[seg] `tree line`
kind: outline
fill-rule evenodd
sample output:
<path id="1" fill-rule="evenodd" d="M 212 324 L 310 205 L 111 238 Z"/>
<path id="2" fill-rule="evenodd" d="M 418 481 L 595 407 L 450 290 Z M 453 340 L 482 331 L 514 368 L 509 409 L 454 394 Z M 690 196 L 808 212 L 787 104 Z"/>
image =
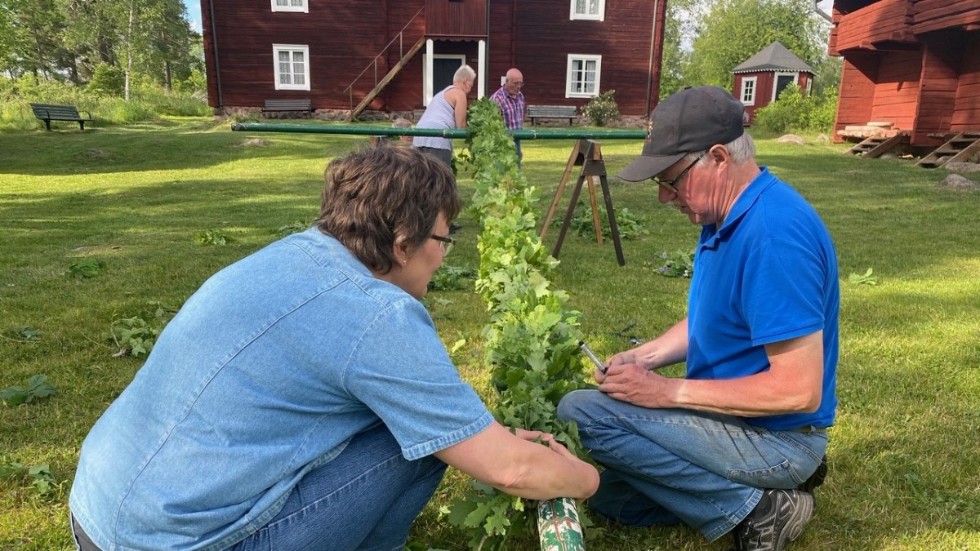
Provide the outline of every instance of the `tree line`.
<path id="1" fill-rule="evenodd" d="M 204 81 L 202 40 L 200 34 L 191 29 L 182 0 L 0 0 L 0 73 L 14 81 L 30 74 L 39 80 L 55 80 L 80 86 L 95 83 L 107 93 L 117 93 L 128 98 L 134 83 L 139 79 L 158 85 L 168 91 L 182 87 L 201 88 Z"/>

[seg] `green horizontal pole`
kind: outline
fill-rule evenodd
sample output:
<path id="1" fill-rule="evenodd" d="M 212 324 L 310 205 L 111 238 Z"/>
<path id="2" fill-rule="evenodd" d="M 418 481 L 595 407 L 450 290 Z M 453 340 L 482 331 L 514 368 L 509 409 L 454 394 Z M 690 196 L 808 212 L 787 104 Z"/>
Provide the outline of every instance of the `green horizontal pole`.
<path id="1" fill-rule="evenodd" d="M 261 132 L 313 133 L 351 135 L 384 136 L 416 136 L 439 137 L 454 139 L 462 139 L 468 137 L 471 133 L 469 129 L 450 129 L 404 128 L 364 125 L 310 124 L 269 123 L 244 122 L 232 124 L 232 131 Z M 646 131 L 635 129 L 593 129 L 592 128 L 553 128 L 537 130 L 522 129 L 507 131 L 513 137 L 523 140 L 546 139 L 637 139 L 641 140 L 646 138 Z"/>

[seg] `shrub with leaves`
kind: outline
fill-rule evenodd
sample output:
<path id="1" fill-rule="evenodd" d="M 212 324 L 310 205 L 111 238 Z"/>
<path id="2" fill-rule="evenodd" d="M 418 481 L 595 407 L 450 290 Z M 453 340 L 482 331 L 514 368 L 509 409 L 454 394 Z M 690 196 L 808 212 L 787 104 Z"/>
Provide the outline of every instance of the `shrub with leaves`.
<path id="1" fill-rule="evenodd" d="M 589 118 L 595 126 L 604 126 L 608 122 L 621 119 L 621 115 L 618 109 L 618 106 L 614 98 L 615 90 L 608 90 L 592 98 L 582 109 L 583 115 Z"/>
<path id="2" fill-rule="evenodd" d="M 29 378 L 26 386 L 20 386 L 10 387 L 0 390 L 0 402 L 8 406 L 15 406 L 30 403 L 34 401 L 54 395 L 56 392 L 55 388 L 47 382 L 47 377 L 43 374 L 36 374 Z"/>
<path id="3" fill-rule="evenodd" d="M 498 395 L 495 416 L 503 425 L 551 432 L 574 453 L 584 455 L 575 426 L 559 421 L 555 414 L 557 402 L 569 391 L 585 386 L 585 374 L 577 346 L 580 337 L 578 313 L 567 308 L 568 294 L 552 287 L 548 277 L 558 264 L 538 238 L 536 227 L 537 191 L 528 184 L 518 166 L 516 155 L 497 106 L 485 97 L 471 106 L 469 124 L 473 132 L 468 140 L 476 191 L 472 201 L 473 214 L 482 228 L 478 243 L 480 258 L 476 288 L 489 310 L 490 322 L 484 327 L 484 362 Z M 497 491 L 479 483 L 473 483 L 466 495 L 452 503 L 448 518 L 450 523 L 471 530 L 470 546 L 474 549 L 502 549 L 510 536 L 535 533 L 537 529 L 533 507 L 525 507 L 524 500 Z"/>
<path id="4" fill-rule="evenodd" d="M 777 101 L 765 106 L 756 113 L 754 124 L 762 130 L 778 133 L 798 131 L 829 132 L 833 124 L 836 111 L 837 89 L 832 87 L 825 90 L 819 95 L 806 95 L 794 84 L 790 84 L 781 92 Z"/>
<path id="5" fill-rule="evenodd" d="M 96 66 L 92 77 L 87 86 L 88 91 L 97 95 L 113 97 L 121 97 L 124 95 L 125 79 L 125 73 L 120 67 L 107 63 L 101 63 Z"/>

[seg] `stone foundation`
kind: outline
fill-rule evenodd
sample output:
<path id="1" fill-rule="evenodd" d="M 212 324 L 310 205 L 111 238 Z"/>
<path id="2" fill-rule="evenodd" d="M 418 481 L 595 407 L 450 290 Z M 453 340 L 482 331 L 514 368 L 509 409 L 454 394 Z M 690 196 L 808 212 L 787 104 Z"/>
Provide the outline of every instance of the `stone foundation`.
<path id="1" fill-rule="evenodd" d="M 318 109 L 311 113 L 289 112 L 281 112 L 263 113 L 259 107 L 246 107 L 226 106 L 212 110 L 216 117 L 237 117 L 261 120 L 318 120 L 342 122 L 349 122 L 350 110 L 332 109 Z M 361 113 L 356 122 L 367 122 L 392 121 L 398 118 L 404 118 L 416 123 L 424 110 L 400 111 L 389 112 L 368 110 Z M 624 115 L 618 120 L 608 121 L 604 128 L 645 128 L 648 120 L 646 116 Z M 532 126 L 529 121 L 525 121 L 524 128 L 561 127 L 568 127 L 567 120 L 551 120 L 545 119 Z M 584 126 L 591 122 L 585 117 L 577 116 L 572 126 Z"/>

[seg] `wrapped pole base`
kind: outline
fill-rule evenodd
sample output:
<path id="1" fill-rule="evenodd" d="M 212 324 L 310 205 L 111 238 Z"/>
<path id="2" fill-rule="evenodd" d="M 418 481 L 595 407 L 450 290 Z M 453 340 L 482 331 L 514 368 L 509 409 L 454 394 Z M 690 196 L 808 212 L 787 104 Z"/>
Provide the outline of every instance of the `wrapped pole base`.
<path id="1" fill-rule="evenodd" d="M 537 509 L 537 520 L 540 542 L 542 551 L 585 551 L 584 539 L 575 502 L 572 498 L 557 498 L 539 502 Z"/>

